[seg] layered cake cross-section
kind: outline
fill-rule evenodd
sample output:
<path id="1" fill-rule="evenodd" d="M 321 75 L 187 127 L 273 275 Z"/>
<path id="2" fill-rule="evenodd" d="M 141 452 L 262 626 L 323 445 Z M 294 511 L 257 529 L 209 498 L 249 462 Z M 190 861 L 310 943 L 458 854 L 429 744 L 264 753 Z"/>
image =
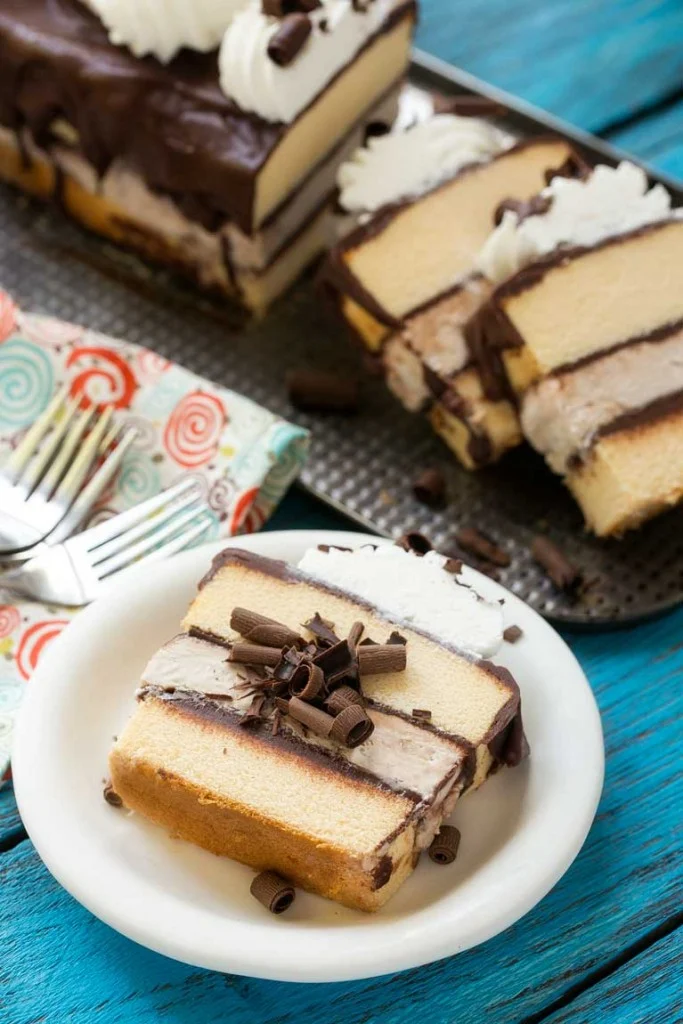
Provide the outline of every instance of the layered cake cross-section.
<path id="1" fill-rule="evenodd" d="M 518 686 L 507 671 L 484 659 L 502 642 L 501 611 L 459 581 L 448 560 L 433 553 L 421 558 L 396 547 L 309 550 L 298 568 L 233 548 L 217 556 L 178 634 L 154 656 L 144 672 L 135 712 L 111 752 L 111 784 L 127 808 L 142 813 L 177 836 L 261 870 L 276 872 L 292 883 L 352 907 L 372 912 L 382 906 L 407 878 L 459 798 L 502 764 L 516 765 L 526 754 Z"/>
<path id="2" fill-rule="evenodd" d="M 579 502 L 589 527 L 599 535 L 619 534 L 679 502 L 683 496 L 683 220 L 661 184 L 649 189 L 644 170 L 625 162 L 615 168 L 599 166 L 583 180 L 556 179 L 528 204 L 512 204 L 483 248 L 477 265 L 496 288 L 468 327 L 472 347 L 480 354 L 479 369 L 490 399 L 512 393 L 519 408 L 524 435 L 564 479 Z"/>
<path id="3" fill-rule="evenodd" d="M 491 462 L 522 440 L 517 415 L 507 396 L 490 399 L 485 393 L 462 329 L 490 292 L 490 285 L 474 268 L 475 259 L 491 230 L 496 209 L 510 194 L 528 198 L 540 189 L 550 169 L 569 166 L 575 160 L 569 145 L 560 139 L 540 139 L 519 143 L 481 117 L 435 114 L 406 129 L 372 140 L 339 169 L 340 206 L 358 222 L 353 230 L 333 250 L 326 264 L 326 286 L 353 332 L 380 363 L 389 387 L 410 411 L 422 411 L 464 465 L 470 469 Z"/>
<path id="4" fill-rule="evenodd" d="M 0 0 L 0 177 L 39 197 L 57 200 L 70 215 L 93 230 L 193 277 L 203 286 L 231 296 L 252 310 L 263 311 L 334 238 L 330 205 L 338 166 L 363 140 L 367 124 L 393 122 L 401 80 L 406 69 L 416 9 L 412 0 L 375 0 L 368 5 L 342 0 L 285 4 L 267 0 L 235 0 L 219 5 L 203 0 L 191 5 L 174 0 L 132 5 L 126 0 Z"/>

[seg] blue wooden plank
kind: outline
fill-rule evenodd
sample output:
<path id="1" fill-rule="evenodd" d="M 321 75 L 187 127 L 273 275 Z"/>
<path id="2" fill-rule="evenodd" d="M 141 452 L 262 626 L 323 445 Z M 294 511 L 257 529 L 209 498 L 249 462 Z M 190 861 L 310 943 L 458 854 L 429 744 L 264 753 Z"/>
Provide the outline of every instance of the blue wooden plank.
<path id="1" fill-rule="evenodd" d="M 610 133 L 608 137 L 615 144 L 634 153 L 661 171 L 674 175 L 683 180 L 683 99 L 665 109 L 642 119 L 627 128 Z"/>
<path id="2" fill-rule="evenodd" d="M 585 992 L 569 1005 L 546 1018 L 546 1024 L 575 1024 L 579 1022 L 598 1021 L 602 1024 L 672 1024 L 683 1019 L 683 988 L 681 981 L 683 970 L 683 929 L 679 928 L 653 945 L 644 952 Z"/>
<path id="3" fill-rule="evenodd" d="M 523 0 L 513 4 L 500 0 L 477 3 L 472 0 L 422 0 L 422 19 L 418 34 L 419 46 L 586 129 L 599 132 L 615 122 L 630 117 L 680 88 L 683 81 L 683 7 L 678 0 L 555 0 L 551 3 Z"/>
<path id="4" fill-rule="evenodd" d="M 679 908 L 683 868 L 673 839 L 683 801 L 683 784 L 679 764 L 683 725 L 683 608 L 672 615 L 628 632 L 572 637 L 572 645 L 586 669 L 601 706 L 608 748 L 606 788 L 599 814 L 584 851 L 562 882 L 528 917 L 487 945 L 434 965 L 384 979 L 327 986 L 301 986 L 240 979 L 181 966 L 138 948 L 97 922 L 51 880 L 27 841 L 0 857 L 2 884 L 3 973 L 6 977 L 5 996 L 12 1024 L 28 1024 L 41 1017 L 55 1024 L 90 1024 L 100 1007 L 108 1024 L 130 1024 L 157 1020 L 276 1024 L 323 1018 L 331 1024 L 360 1024 L 376 1020 L 388 1024 L 410 1024 L 418 1009 L 436 1023 L 480 1024 L 481 1019 L 513 1024 L 539 1011 L 589 979 L 592 973 L 674 915 Z"/>
<path id="5" fill-rule="evenodd" d="M 9 783 L 0 793 L 0 852 L 12 847 L 26 835 L 15 802 L 12 788 Z"/>

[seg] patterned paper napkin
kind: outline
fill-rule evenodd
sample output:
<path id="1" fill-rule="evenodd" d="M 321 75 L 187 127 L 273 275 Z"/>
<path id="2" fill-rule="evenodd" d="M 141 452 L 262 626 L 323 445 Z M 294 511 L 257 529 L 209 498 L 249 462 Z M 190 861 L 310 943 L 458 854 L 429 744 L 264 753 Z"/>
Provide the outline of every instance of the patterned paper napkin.
<path id="1" fill-rule="evenodd" d="M 23 312 L 0 290 L 0 465 L 46 406 L 59 385 L 68 380 L 71 392 L 85 395 L 92 403 L 114 403 L 118 418 L 138 428 L 138 437 L 127 453 L 116 482 L 104 496 L 86 526 L 132 506 L 189 475 L 199 482 L 215 520 L 212 534 L 204 534 L 200 542 L 257 530 L 263 525 L 302 466 L 308 447 L 308 432 L 277 417 L 245 397 L 217 386 L 148 350 L 72 324 Z M 27 681 L 47 647 L 68 623 L 75 610 L 4 598 L 0 579 L 0 777 L 5 773 L 9 757 L 13 719 Z"/>

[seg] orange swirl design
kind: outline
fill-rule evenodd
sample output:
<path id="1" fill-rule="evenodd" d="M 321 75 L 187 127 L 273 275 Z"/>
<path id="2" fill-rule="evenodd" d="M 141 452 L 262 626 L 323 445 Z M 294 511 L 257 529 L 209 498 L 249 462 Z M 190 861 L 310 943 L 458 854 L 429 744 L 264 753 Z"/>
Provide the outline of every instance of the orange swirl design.
<path id="1" fill-rule="evenodd" d="M 21 624 L 21 616 L 17 607 L 10 605 L 0 605 L 0 638 L 5 638 L 11 635 L 14 630 Z"/>
<path id="2" fill-rule="evenodd" d="M 28 680 L 38 664 L 40 658 L 45 649 L 62 631 L 69 622 L 65 619 L 54 619 L 41 621 L 30 626 L 22 636 L 16 655 L 16 662 L 18 670 L 24 680 Z"/>
<path id="3" fill-rule="evenodd" d="M 66 363 L 67 368 L 71 368 L 83 360 L 89 358 L 97 360 L 95 364 L 82 369 L 71 382 L 70 389 L 72 395 L 82 394 L 94 405 L 113 404 L 116 409 L 128 408 L 137 387 L 137 381 L 130 367 L 124 358 L 110 348 L 85 346 L 76 348 L 70 354 Z"/>
<path id="4" fill-rule="evenodd" d="M 208 463 L 216 454 L 223 429 L 228 419 L 223 403 L 216 396 L 200 391 L 196 391 L 188 394 L 180 401 L 171 414 L 164 431 L 164 445 L 171 458 L 183 468 L 195 469 Z"/>

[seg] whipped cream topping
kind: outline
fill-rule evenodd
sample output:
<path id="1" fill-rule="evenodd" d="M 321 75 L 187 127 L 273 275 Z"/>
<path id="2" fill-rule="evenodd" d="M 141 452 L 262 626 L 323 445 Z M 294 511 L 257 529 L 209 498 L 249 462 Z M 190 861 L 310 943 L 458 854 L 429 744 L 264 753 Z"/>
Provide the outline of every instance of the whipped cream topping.
<path id="1" fill-rule="evenodd" d="M 105 25 L 112 43 L 126 46 L 137 56 L 153 55 L 166 64 L 183 47 L 205 52 L 217 48 L 235 14 L 250 0 L 84 0 Z"/>
<path id="2" fill-rule="evenodd" d="M 416 793 L 425 801 L 438 795 L 441 800 L 458 780 L 464 763 L 463 748 L 455 742 L 428 729 L 417 722 L 370 707 L 368 712 L 376 728 L 366 742 L 355 748 L 346 747 L 302 729 L 298 722 L 285 718 L 280 723 L 281 730 L 296 735 L 301 742 L 313 747 L 330 751 L 395 788 Z M 180 634 L 167 643 L 152 657 L 143 674 L 143 686 L 139 693 L 144 696 L 146 686 L 174 688 L 178 691 L 227 698 L 226 706 L 238 714 L 244 714 L 252 703 L 253 688 L 244 681 L 243 666 L 226 661 L 228 650 L 221 645 L 185 634 Z M 169 692 L 168 699 L 173 700 L 174 694 Z"/>
<path id="3" fill-rule="evenodd" d="M 516 212 L 507 210 L 500 223 L 488 238 L 477 258 L 477 266 L 492 282 L 499 283 L 538 258 L 564 246 L 588 246 L 671 216 L 671 197 L 662 185 L 658 184 L 648 190 L 647 176 L 642 169 L 628 162 L 623 162 L 616 168 L 599 164 L 585 181 L 556 176 L 539 195 L 552 201 L 546 213 L 520 218 Z"/>
<path id="4" fill-rule="evenodd" d="M 471 587 L 459 582 L 456 576 L 444 569 L 447 558 L 433 551 L 421 558 L 394 545 L 381 545 L 375 548 L 367 545 L 350 553 L 331 548 L 327 553 L 314 548 L 306 552 L 298 566 L 303 572 L 327 585 L 340 589 L 374 607 L 381 616 L 398 625 L 403 625 L 421 630 L 464 652 L 478 656 L 489 656 L 496 652 L 502 643 L 503 617 L 500 605 L 483 601 Z"/>
<path id="5" fill-rule="evenodd" d="M 268 121 L 290 123 L 356 55 L 367 41 L 382 25 L 395 4 L 395 0 L 372 0 L 366 10 L 354 9 L 353 0 L 321 0 L 321 6 L 309 14 L 313 30 L 295 59 L 286 66 L 277 66 L 267 54 L 270 41 L 282 25 L 282 20 L 263 14 L 260 0 L 250 0 L 235 17 L 224 36 L 219 57 L 220 80 L 223 91 L 244 110 L 255 113 Z"/>
<path id="6" fill-rule="evenodd" d="M 410 126 L 405 130 L 370 139 L 366 146 L 359 148 L 339 170 L 340 205 L 350 213 L 372 212 L 389 203 L 421 195 L 453 177 L 465 166 L 486 161 L 511 145 L 513 140 L 494 126 L 480 119 L 446 114 L 438 114 Z"/>

